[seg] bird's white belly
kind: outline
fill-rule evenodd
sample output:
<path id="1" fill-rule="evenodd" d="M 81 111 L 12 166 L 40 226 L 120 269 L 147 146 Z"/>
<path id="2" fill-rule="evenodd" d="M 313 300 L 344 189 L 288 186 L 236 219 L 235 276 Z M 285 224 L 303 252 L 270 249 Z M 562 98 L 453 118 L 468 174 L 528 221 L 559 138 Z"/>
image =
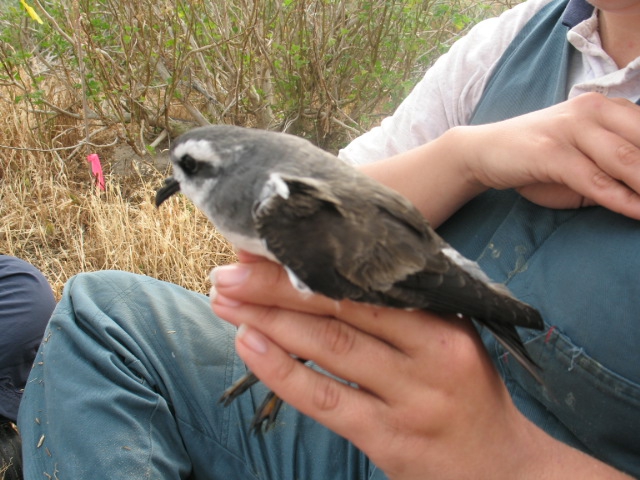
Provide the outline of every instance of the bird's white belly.
<path id="1" fill-rule="evenodd" d="M 258 238 L 252 238 L 242 235 L 228 232 L 220 231 L 228 241 L 237 249 L 246 251 L 255 255 L 262 256 L 279 263 L 275 257 L 267 248 L 264 241 Z"/>
<path id="2" fill-rule="evenodd" d="M 231 242 L 235 248 L 246 251 L 255 255 L 262 256 L 277 263 L 280 263 L 276 257 L 268 250 L 264 241 L 257 238 L 251 238 L 238 234 L 221 232 L 229 242 Z M 285 265 L 284 268 L 292 285 L 299 291 L 305 293 L 311 293 L 311 291 L 307 285 L 295 275 L 296 274 Z"/>

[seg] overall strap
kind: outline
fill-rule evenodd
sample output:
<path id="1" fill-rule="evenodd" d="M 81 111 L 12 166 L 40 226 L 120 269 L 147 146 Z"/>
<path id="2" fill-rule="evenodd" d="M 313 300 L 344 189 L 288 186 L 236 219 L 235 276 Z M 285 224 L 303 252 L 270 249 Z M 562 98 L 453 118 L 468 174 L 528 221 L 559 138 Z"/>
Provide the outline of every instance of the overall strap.
<path id="1" fill-rule="evenodd" d="M 545 108 L 567 99 L 567 79 L 570 56 L 575 50 L 566 39 L 568 28 L 563 22 L 563 14 L 567 7 L 567 0 L 554 0 L 543 8 L 529 21 L 515 38 L 502 56 L 470 120 L 470 124 L 481 124 L 502 120 Z"/>
<path id="2" fill-rule="evenodd" d="M 594 8 L 583 0 L 553 0 L 532 17 L 514 39 L 500 59 L 470 120 L 470 124 L 480 124 L 498 121 L 535 111 L 566 100 L 569 65 L 575 50 L 567 40 L 567 32 L 570 27 L 590 16 Z M 524 200 L 513 190 L 499 191 L 491 190 L 472 200 L 440 227 L 439 232 L 443 237 L 464 255 L 472 259 L 479 259 L 484 254 L 496 231 L 517 204 Z M 574 212 L 562 212 L 549 210 L 546 214 L 550 222 L 562 221 L 558 217 L 570 217 Z M 492 272 L 496 281 L 507 281 L 505 277 Z"/>

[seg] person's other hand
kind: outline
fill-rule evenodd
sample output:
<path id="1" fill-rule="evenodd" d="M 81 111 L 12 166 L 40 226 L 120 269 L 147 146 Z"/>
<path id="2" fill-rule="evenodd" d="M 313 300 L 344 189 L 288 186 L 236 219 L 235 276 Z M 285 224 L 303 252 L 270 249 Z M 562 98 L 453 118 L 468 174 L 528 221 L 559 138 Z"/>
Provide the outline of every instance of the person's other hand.
<path id="1" fill-rule="evenodd" d="M 500 122 L 485 125 L 459 128 L 465 134 L 458 139 L 465 143 L 467 155 L 464 169 L 478 182 L 487 187 L 499 189 L 514 188 L 531 201 L 549 208 L 574 208 L 597 205 L 640 220 L 640 107 L 624 99 L 610 99 L 599 94 L 591 93 L 582 95 L 548 108 Z"/>

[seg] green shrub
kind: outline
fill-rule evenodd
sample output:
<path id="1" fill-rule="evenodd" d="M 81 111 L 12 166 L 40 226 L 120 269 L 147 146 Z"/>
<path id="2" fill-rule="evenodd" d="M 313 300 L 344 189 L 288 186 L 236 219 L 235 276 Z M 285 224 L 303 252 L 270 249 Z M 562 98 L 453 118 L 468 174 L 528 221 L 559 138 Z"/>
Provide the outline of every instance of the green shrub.
<path id="1" fill-rule="evenodd" d="M 504 8 L 505 4 L 471 3 L 464 0 L 290 0 L 168 1 L 94 0 L 30 2 L 45 22 L 42 26 L 31 20 L 21 8 L 3 7 L 0 58 L 1 80 L 12 88 L 13 101 L 23 103 L 31 116 L 30 123 L 44 145 L 63 146 L 89 138 L 113 126 L 118 136 L 141 153 L 164 129 L 173 136 L 195 124 L 223 122 L 286 131 L 306 137 L 326 148 L 334 148 L 367 129 L 394 110 L 429 64 L 448 48 L 451 41 L 473 23 Z"/>

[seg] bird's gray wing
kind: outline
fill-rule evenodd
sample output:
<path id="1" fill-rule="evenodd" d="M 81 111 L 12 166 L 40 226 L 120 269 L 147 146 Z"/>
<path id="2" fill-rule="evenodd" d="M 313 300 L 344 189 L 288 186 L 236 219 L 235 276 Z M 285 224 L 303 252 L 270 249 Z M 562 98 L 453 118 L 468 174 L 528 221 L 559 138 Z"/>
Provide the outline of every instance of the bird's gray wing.
<path id="1" fill-rule="evenodd" d="M 430 295 L 430 287 L 441 284 L 441 275 L 450 269 L 450 262 L 441 254 L 433 233 L 419 213 L 404 198 L 385 190 L 367 189 L 368 198 L 355 198 L 351 195 L 343 195 L 325 182 L 310 178 L 281 175 L 289 190 L 288 198 L 275 194 L 263 200 L 253 209 L 256 228 L 272 254 L 312 290 L 334 298 L 346 298 L 373 303 L 410 308 L 420 308 L 406 302 L 414 298 L 390 297 L 386 294 L 397 282 L 419 272 L 423 272 L 421 286 L 427 290 L 422 295 Z"/>
<path id="2" fill-rule="evenodd" d="M 445 255 L 442 250 L 451 249 L 430 227 L 417 210 L 401 196 L 372 184 L 366 190 L 367 198 L 353 198 L 353 190 L 344 194 L 335 186 L 313 178 L 280 175 L 290 191 L 287 198 L 275 194 L 261 201 L 254 210 L 256 227 L 271 253 L 313 291 L 338 299 L 344 298 L 393 307 L 424 309 L 445 313 L 459 313 L 480 319 L 486 318 L 501 323 L 539 328 L 542 320 L 535 310 L 512 297 L 505 289 L 497 288 L 470 267 L 455 257 Z"/>
<path id="3" fill-rule="evenodd" d="M 393 224 L 388 229 L 392 253 L 405 248 L 415 248 L 421 257 L 422 268 L 394 282 L 391 288 L 385 292 L 387 298 L 396 299 L 396 303 L 414 308 L 421 308 L 444 313 L 460 313 L 493 325 L 512 325 L 540 329 L 544 326 L 541 316 L 537 310 L 515 298 L 504 285 L 493 283 L 475 262 L 465 258 L 444 241 L 428 224 L 417 210 L 412 207 L 403 197 L 380 191 L 383 196 L 379 199 L 377 191 L 372 195 L 371 202 L 378 207 L 380 220 Z M 418 237 L 413 237 L 408 245 L 397 244 L 398 231 L 402 235 L 408 228 L 420 233 Z M 420 264 L 415 261 L 412 266 Z"/>

